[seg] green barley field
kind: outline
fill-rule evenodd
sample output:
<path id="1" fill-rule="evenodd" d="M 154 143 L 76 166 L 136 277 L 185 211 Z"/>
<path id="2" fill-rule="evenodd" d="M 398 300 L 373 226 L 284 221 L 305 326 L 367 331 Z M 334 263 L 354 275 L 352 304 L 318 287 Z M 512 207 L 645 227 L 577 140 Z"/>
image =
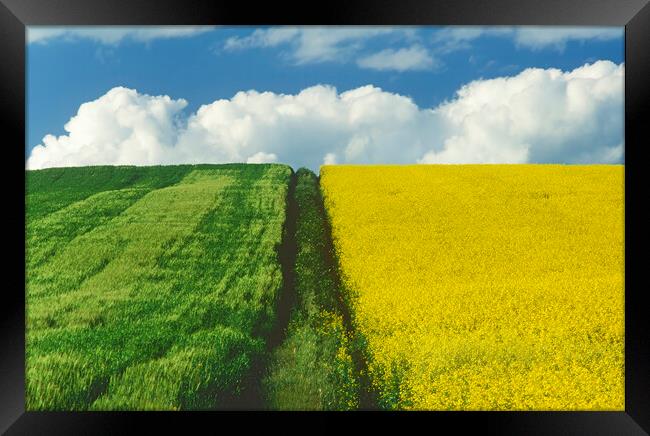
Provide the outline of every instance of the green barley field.
<path id="1" fill-rule="evenodd" d="M 96 167 L 51 169 L 26 172 L 26 401 L 28 410 L 144 410 L 205 409 L 255 405 L 253 381 L 264 362 L 267 342 L 276 324 L 278 302 L 284 282 L 279 253 L 282 244 L 292 169 L 283 165 L 234 165 L 151 167 Z"/>

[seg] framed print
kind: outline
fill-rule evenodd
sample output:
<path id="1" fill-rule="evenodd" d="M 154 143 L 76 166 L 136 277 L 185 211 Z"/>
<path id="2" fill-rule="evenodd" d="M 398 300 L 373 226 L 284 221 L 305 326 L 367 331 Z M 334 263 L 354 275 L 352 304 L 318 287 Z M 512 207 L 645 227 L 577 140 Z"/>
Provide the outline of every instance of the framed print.
<path id="1" fill-rule="evenodd" d="M 132 2 L 0 0 L 3 118 L 6 157 L 8 274 L 3 311 L 0 428 L 8 434 L 139 432 L 160 424 L 168 430 L 255 415 L 258 420 L 364 418 L 381 423 L 412 419 L 499 434 L 644 434 L 650 430 L 649 358 L 640 271 L 642 172 L 639 168 L 647 124 L 650 8 L 645 0 L 553 2 L 478 1 L 332 2 L 318 6 L 161 1 Z"/>

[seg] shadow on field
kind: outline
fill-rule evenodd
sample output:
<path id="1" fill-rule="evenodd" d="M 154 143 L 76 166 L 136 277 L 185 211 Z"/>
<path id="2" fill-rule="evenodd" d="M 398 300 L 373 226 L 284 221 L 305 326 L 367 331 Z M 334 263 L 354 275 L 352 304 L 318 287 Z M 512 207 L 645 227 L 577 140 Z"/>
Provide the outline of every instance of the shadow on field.
<path id="1" fill-rule="evenodd" d="M 353 339 L 353 344 L 351 348 L 351 353 L 356 375 L 360 385 L 359 394 L 359 410 L 379 410 L 377 399 L 377 395 L 372 388 L 368 374 L 366 350 L 366 341 L 362 334 L 355 329 L 353 323 L 350 308 L 350 302 L 348 298 L 350 291 L 345 286 L 341 278 L 341 272 L 332 237 L 332 230 L 331 223 L 323 202 L 322 191 L 320 188 L 320 177 L 318 177 L 319 190 L 321 194 L 320 197 L 319 211 L 324 218 L 324 223 L 326 232 L 326 247 L 324 255 L 328 268 L 332 273 L 332 278 L 336 284 L 337 293 L 336 298 L 345 327 L 348 333 Z"/>
<path id="2" fill-rule="evenodd" d="M 298 212 L 297 203 L 295 197 L 295 191 L 297 178 L 296 173 L 292 172 L 287 192 L 286 205 L 286 216 L 283 230 L 282 243 L 278 248 L 278 256 L 281 267 L 283 279 L 283 285 L 279 292 L 275 308 L 275 325 L 266 338 L 266 349 L 252 364 L 248 379 L 244 382 L 240 394 L 227 399 L 219 409 L 223 410 L 268 410 L 264 395 L 262 385 L 262 381 L 267 370 L 270 353 L 284 341 L 291 312 L 296 303 L 295 274 L 294 269 L 297 251 L 296 236 L 296 224 Z"/>
<path id="3" fill-rule="evenodd" d="M 268 338 L 267 345 L 267 351 L 270 351 L 281 344 L 285 337 L 291 311 L 296 303 L 295 274 L 295 263 L 297 254 L 296 227 L 298 212 L 298 208 L 295 194 L 297 179 L 296 173 L 292 171 L 287 196 L 287 209 L 285 222 L 283 233 L 282 244 L 279 248 L 278 255 L 282 270 L 283 280 L 283 286 L 280 293 L 276 308 L 276 323 Z"/>

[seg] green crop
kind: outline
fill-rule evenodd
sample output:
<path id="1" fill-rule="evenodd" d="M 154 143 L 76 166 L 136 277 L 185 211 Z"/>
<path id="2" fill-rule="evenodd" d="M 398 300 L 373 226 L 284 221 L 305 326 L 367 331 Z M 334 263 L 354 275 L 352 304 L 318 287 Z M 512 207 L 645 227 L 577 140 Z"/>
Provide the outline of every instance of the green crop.
<path id="1" fill-rule="evenodd" d="M 27 294 L 26 397 L 27 410 L 204 409 L 226 406 L 245 392 L 253 370 L 264 355 L 266 340 L 275 323 L 275 308 L 283 280 L 277 252 L 282 241 L 291 168 L 283 165 L 188 165 L 169 167 L 98 167 L 53 169 L 27 172 L 26 281 Z"/>

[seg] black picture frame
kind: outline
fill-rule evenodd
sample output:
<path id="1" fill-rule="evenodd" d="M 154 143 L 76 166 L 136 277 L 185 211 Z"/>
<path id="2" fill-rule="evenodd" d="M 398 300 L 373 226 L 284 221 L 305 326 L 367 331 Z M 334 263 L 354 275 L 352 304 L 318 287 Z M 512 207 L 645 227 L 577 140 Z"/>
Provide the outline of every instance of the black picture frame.
<path id="1" fill-rule="evenodd" d="M 600 435 L 647 434 L 650 430 L 650 347 L 645 310 L 640 247 L 645 235 L 643 171 L 641 164 L 642 149 L 649 144 L 644 136 L 650 97 L 650 7 L 648 0 L 450 0 L 446 1 L 418 0 L 335 0 L 316 4 L 309 2 L 292 3 L 262 2 L 252 4 L 228 1 L 132 0 L 0 0 L 0 127 L 5 136 L 2 146 L 5 159 L 2 172 L 5 202 L 4 252 L 5 256 L 0 325 L 0 430 L 9 434 L 95 434 L 151 431 L 156 427 L 171 430 L 201 423 L 211 432 L 226 431 L 222 420 L 234 416 L 241 430 L 269 419 L 287 424 L 294 418 L 281 413 L 258 412 L 259 419 L 247 419 L 238 412 L 129 412 L 68 413 L 58 412 L 25 412 L 25 383 L 24 206 L 24 148 L 26 131 L 25 82 L 25 27 L 30 25 L 241 24 L 336 24 L 439 25 L 443 24 L 488 25 L 601 25 L 625 26 L 625 402 L 625 412 L 459 412 L 316 414 L 300 415 L 321 424 L 319 429 L 327 430 L 327 421 L 354 415 L 382 425 L 389 420 L 416 419 L 432 431 L 450 425 L 458 429 L 477 428 L 482 432 L 501 434 L 581 434 Z"/>

